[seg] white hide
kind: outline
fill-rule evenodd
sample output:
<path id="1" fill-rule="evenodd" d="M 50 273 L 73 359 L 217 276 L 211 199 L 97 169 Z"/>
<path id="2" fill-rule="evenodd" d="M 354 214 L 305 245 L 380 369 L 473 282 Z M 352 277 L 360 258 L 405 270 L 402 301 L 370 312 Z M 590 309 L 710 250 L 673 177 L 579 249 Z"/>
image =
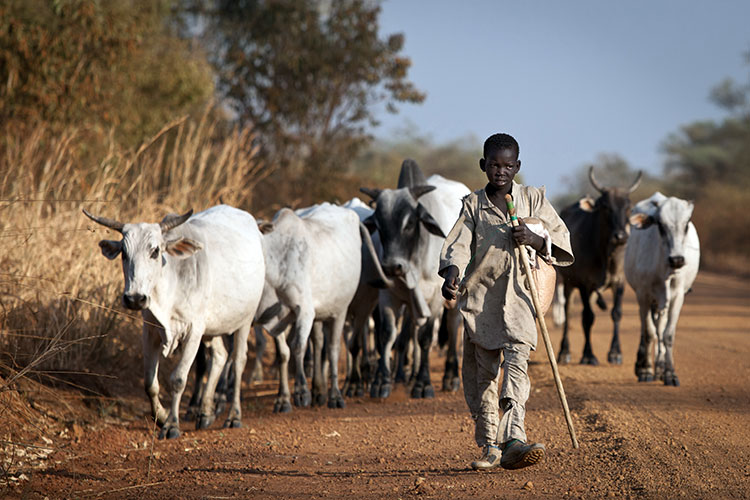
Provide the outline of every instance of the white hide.
<path id="1" fill-rule="evenodd" d="M 292 350 L 298 367 L 295 379 L 295 405 L 308 406 L 311 402 L 303 367 L 304 354 L 314 321 L 322 324 L 330 338 L 327 345 L 331 371 L 330 388 L 328 392 L 329 406 L 344 406 L 338 386 L 338 360 L 342 330 L 348 306 L 357 289 L 361 271 L 361 251 L 360 220 L 352 210 L 326 203 L 295 211 L 288 209 L 281 209 L 273 219 L 273 229 L 262 236 L 267 267 L 266 273 L 267 293 L 275 295 L 284 306 L 288 317 L 281 323 L 294 321 Z M 275 410 L 285 412 L 289 399 L 289 389 L 281 386 Z M 325 393 L 322 374 L 316 373 L 315 386 L 317 398 Z"/>
<path id="2" fill-rule="evenodd" d="M 124 224 L 122 241 L 101 241 L 100 245 L 105 256 L 114 259 L 122 248 L 128 257 L 122 259 L 125 278 L 125 294 L 139 294 L 145 296 L 143 335 L 145 386 L 151 400 L 152 414 L 159 422 L 164 422 L 160 437 L 175 437 L 179 435 L 179 405 L 189 370 L 203 336 L 216 336 L 236 332 L 233 356 L 237 371 L 235 397 L 227 424 L 238 426 L 241 418 L 239 403 L 241 374 L 246 360 L 247 336 L 262 293 L 265 268 L 260 234 L 255 219 L 247 212 L 223 204 L 193 215 L 189 220 L 163 234 L 159 224 Z M 180 361 L 170 376 L 172 401 L 168 414 L 159 401 L 158 367 L 160 355 L 165 357 L 175 352 L 178 346 L 182 348 Z M 213 393 L 218 373 L 209 374 L 207 405 L 213 405 Z M 201 413 L 212 413 L 207 406 Z"/>
<path id="3" fill-rule="evenodd" d="M 653 342 L 656 342 L 656 376 L 665 375 L 665 384 L 678 385 L 672 352 L 676 326 L 685 295 L 693 284 L 698 271 L 700 252 L 698 235 L 690 219 L 693 209 L 693 203 L 673 197 L 667 197 L 658 192 L 651 197 L 636 204 L 632 211 L 631 219 L 632 229 L 625 253 L 625 275 L 631 287 L 635 290 L 639 305 L 642 327 L 641 343 L 636 370 L 640 380 L 649 380 L 654 374 Z M 684 265 L 677 268 L 670 265 L 670 258 L 684 258 Z"/>

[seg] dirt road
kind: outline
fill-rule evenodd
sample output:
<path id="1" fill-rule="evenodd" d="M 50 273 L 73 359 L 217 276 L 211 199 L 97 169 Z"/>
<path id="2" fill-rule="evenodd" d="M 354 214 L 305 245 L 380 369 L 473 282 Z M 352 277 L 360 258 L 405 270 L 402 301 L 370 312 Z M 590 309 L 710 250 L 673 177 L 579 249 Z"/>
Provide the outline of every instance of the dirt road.
<path id="1" fill-rule="evenodd" d="M 638 383 L 633 371 L 640 327 L 632 290 L 627 291 L 622 326 L 623 365 L 614 367 L 605 363 L 612 328 L 609 316 L 598 312 L 594 330 L 594 352 L 604 364 L 597 367 L 574 365 L 560 367 L 581 448 L 572 450 L 542 342 L 531 360 L 532 394 L 527 407 L 527 429 L 530 439 L 546 443 L 549 457 L 540 465 L 518 471 L 474 472 L 467 464 L 479 454 L 473 442 L 473 428 L 461 393 L 438 393 L 434 400 L 410 400 L 401 387 L 385 402 L 362 398 L 348 399 L 345 410 L 295 409 L 288 415 L 272 415 L 274 382 L 246 388 L 243 393 L 243 429 L 223 430 L 219 420 L 210 431 L 196 431 L 183 421 L 183 437 L 169 441 L 152 441 L 152 429 L 145 419 L 147 404 L 145 396 L 133 402 L 142 412 L 134 417 L 102 420 L 65 433 L 52 444 L 56 450 L 43 467 L 27 474 L 30 479 L 0 490 L 10 498 L 216 498 L 355 498 L 359 499 L 412 498 L 750 498 L 750 281 L 702 272 L 685 304 L 676 335 L 676 368 L 682 385 L 678 389 L 655 383 Z M 580 357 L 583 342 L 578 311 L 571 336 L 574 361 Z M 559 346 L 560 329 L 550 327 L 554 346 Z M 440 374 L 435 370 L 433 380 L 439 389 Z"/>

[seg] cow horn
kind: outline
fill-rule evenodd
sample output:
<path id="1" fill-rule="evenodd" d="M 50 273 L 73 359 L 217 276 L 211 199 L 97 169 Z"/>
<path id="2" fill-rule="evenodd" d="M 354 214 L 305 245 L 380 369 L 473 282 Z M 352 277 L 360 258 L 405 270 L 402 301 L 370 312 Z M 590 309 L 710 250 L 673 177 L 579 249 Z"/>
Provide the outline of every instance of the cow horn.
<path id="1" fill-rule="evenodd" d="M 115 220 L 102 217 L 95 216 L 87 211 L 86 209 L 82 209 L 84 214 L 92 220 L 104 226 L 122 233 L 123 228 L 124 224 L 120 222 Z"/>
<path id="2" fill-rule="evenodd" d="M 639 170 L 638 173 L 637 177 L 634 182 L 630 187 L 628 190 L 629 193 L 633 193 L 638 187 L 639 186 L 642 179 L 643 174 L 642 170 Z"/>
<path id="3" fill-rule="evenodd" d="M 601 193 L 603 193 L 605 189 L 601 187 L 596 180 L 594 176 L 594 166 L 592 165 L 589 170 L 589 179 L 594 188 Z"/>
<path id="4" fill-rule="evenodd" d="M 370 188 L 362 187 L 358 190 L 363 193 L 369 196 L 372 200 L 376 200 L 377 198 L 380 194 L 382 190 L 375 188 Z"/>
<path id="5" fill-rule="evenodd" d="M 409 190 L 413 197 L 417 199 L 423 195 L 432 191 L 437 188 L 435 187 L 437 186 L 427 185 L 418 186 L 410 187 Z"/>
<path id="6" fill-rule="evenodd" d="M 175 215 L 171 214 L 164 217 L 164 219 L 159 223 L 162 233 L 165 233 L 187 221 L 193 213 L 193 211 L 191 208 L 189 211 L 184 214 L 180 216 Z"/>

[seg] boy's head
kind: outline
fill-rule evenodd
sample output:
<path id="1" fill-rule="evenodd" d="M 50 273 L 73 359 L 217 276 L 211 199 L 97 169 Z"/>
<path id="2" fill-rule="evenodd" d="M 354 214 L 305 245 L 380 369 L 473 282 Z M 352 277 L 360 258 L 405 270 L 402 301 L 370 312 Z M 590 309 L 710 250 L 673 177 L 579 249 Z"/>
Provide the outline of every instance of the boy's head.
<path id="1" fill-rule="evenodd" d="M 486 173 L 489 183 L 497 188 L 502 188 L 511 183 L 513 179 L 520 169 L 522 163 L 519 159 L 520 148 L 516 140 L 508 134 L 500 133 L 491 136 L 485 141 L 483 149 L 483 157 L 479 162 L 481 170 Z"/>

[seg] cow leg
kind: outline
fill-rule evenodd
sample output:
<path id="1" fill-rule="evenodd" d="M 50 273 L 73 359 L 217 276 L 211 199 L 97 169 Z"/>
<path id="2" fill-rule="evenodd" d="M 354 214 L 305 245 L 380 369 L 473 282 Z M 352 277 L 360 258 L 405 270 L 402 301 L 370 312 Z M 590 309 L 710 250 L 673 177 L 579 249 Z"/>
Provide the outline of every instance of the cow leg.
<path id="1" fill-rule="evenodd" d="M 410 351 L 416 343 L 412 326 L 411 315 L 405 315 L 395 343 L 396 351 L 396 367 L 394 381 L 396 383 L 405 383 L 415 375 L 416 371 L 413 367 L 413 360 L 414 356 L 411 356 L 412 362 L 411 374 L 407 378 L 407 365 L 409 365 Z"/>
<path id="2" fill-rule="evenodd" d="M 292 349 L 295 361 L 295 385 L 293 399 L 295 406 L 302 407 L 309 407 L 312 401 L 311 394 L 307 382 L 307 378 L 305 372 L 305 355 L 307 348 L 308 340 L 313 326 L 314 318 L 314 310 L 310 307 L 299 311 L 294 329 L 294 337 Z M 309 299 L 306 303 L 312 303 Z"/>
<path id="3" fill-rule="evenodd" d="M 351 397 L 355 395 L 357 390 L 361 391 L 362 383 L 361 359 L 363 347 L 360 339 L 364 335 L 361 330 L 360 322 L 356 317 L 352 324 L 350 334 L 347 342 L 346 375 L 343 392 L 347 397 Z"/>
<path id="4" fill-rule="evenodd" d="M 454 392 L 458 390 L 460 386 L 458 359 L 457 351 L 458 333 L 460 329 L 461 317 L 458 308 L 446 309 L 443 311 L 443 317 L 441 321 L 441 328 L 447 328 L 448 338 L 447 351 L 443 381 L 443 391 L 449 391 Z"/>
<path id="5" fill-rule="evenodd" d="M 158 369 L 161 351 L 161 337 L 155 329 L 143 325 L 142 342 L 144 357 L 144 387 L 150 401 L 152 418 L 154 418 L 158 425 L 163 426 L 167 419 L 168 413 L 161 403 L 159 397 Z"/>
<path id="6" fill-rule="evenodd" d="M 181 398 L 185 388 L 188 373 L 191 365 L 194 360 L 203 335 L 204 327 L 193 325 L 192 330 L 184 342 L 182 355 L 177 365 L 170 376 L 170 384 L 171 402 L 170 411 L 166 421 L 159 435 L 159 439 L 167 438 L 168 439 L 176 438 L 180 436 L 179 422 L 179 406 Z M 213 397 L 213 392 L 215 388 L 207 384 L 206 391 L 204 399 Z"/>
<path id="7" fill-rule="evenodd" d="M 242 426 L 241 419 L 241 388 L 242 378 L 247 360 L 248 340 L 251 326 L 249 323 L 240 327 L 233 335 L 234 339 L 232 354 L 232 365 L 234 369 L 234 377 L 232 381 L 231 407 L 228 415 L 223 425 L 226 428 L 238 428 Z"/>
<path id="8" fill-rule="evenodd" d="M 313 353 L 313 361 L 312 402 L 314 406 L 323 406 L 326 402 L 326 388 L 324 372 L 325 371 L 323 359 L 323 350 L 325 342 L 324 337 L 323 324 L 320 320 L 313 323 L 312 339 Z"/>
<path id="9" fill-rule="evenodd" d="M 273 413 L 287 413 L 292 410 L 291 401 L 291 396 L 289 388 L 289 370 L 290 350 L 287 344 L 285 331 L 283 330 L 274 336 L 274 340 L 276 348 L 277 356 L 279 359 L 279 390 L 274 405 Z"/>
<path id="10" fill-rule="evenodd" d="M 581 289 L 581 296 L 583 304 L 582 323 L 585 339 L 584 349 L 582 358 L 580 362 L 581 364 L 598 365 L 598 359 L 594 356 L 591 344 L 591 331 L 594 321 L 594 313 L 590 303 L 590 293 L 585 293 L 583 289 Z"/>
<path id="11" fill-rule="evenodd" d="M 622 364 L 622 356 L 619 338 L 619 328 L 622 315 L 622 302 L 624 291 L 624 283 L 616 286 L 613 291 L 613 307 L 611 312 L 611 316 L 613 323 L 613 335 L 609 352 L 608 353 L 608 362 L 612 364 Z"/>
<path id="12" fill-rule="evenodd" d="M 680 385 L 679 380 L 675 372 L 673 353 L 674 345 L 674 341 L 676 333 L 676 327 L 679 316 L 684 300 L 684 294 L 679 289 L 677 293 L 673 293 L 671 302 L 668 308 L 668 321 L 663 334 L 663 341 L 665 350 L 664 367 L 664 384 L 676 387 Z"/>
<path id="13" fill-rule="evenodd" d="M 261 327 L 255 327 L 255 358 L 250 376 L 250 383 L 259 383 L 263 382 L 263 370 L 262 359 L 266 348 L 267 342 Z"/>
<path id="14" fill-rule="evenodd" d="M 216 416 L 222 414 L 226 408 L 227 401 L 233 397 L 233 387 L 236 371 L 233 360 L 233 346 L 235 334 L 223 335 L 220 337 L 228 354 L 227 360 L 223 365 L 219 378 L 216 384 L 216 389 L 214 393 L 214 412 Z"/>
<path id="15" fill-rule="evenodd" d="M 560 349 L 558 355 L 558 364 L 570 364 L 571 358 L 568 333 L 569 329 L 569 316 L 570 296 L 572 292 L 572 288 L 565 286 L 564 289 L 564 297 L 562 301 L 563 311 L 564 309 L 563 326 L 563 331 Z"/>
<path id="16" fill-rule="evenodd" d="M 378 368 L 373 381 L 370 387 L 370 393 L 371 397 L 387 398 L 390 394 L 392 389 L 391 376 L 391 350 L 396 339 L 397 332 L 396 327 L 396 310 L 390 302 L 381 308 L 382 328 L 380 332 L 381 336 L 378 343 L 379 355 Z"/>
<path id="17" fill-rule="evenodd" d="M 328 329 L 329 337 L 326 339 L 327 353 L 330 369 L 330 386 L 328 394 L 328 408 L 345 408 L 345 403 L 343 397 L 339 389 L 338 378 L 338 368 L 342 333 L 346 317 L 346 311 L 343 311 L 333 319 L 329 324 L 330 328 Z"/>
<path id="18" fill-rule="evenodd" d="M 415 381 L 411 394 L 412 398 L 434 398 L 434 389 L 431 383 L 429 368 L 429 354 L 433 338 L 433 331 L 435 324 L 435 317 L 431 317 L 425 324 L 420 327 L 413 326 L 418 341 L 415 345 L 415 352 L 413 370 L 416 374 Z M 419 366 L 416 365 L 418 359 L 419 361 Z"/>
<path id="19" fill-rule="evenodd" d="M 200 411 L 200 404 L 203 398 L 203 394 L 205 386 L 205 378 L 208 368 L 208 363 L 205 345 L 201 343 L 194 362 L 195 372 L 195 384 L 184 419 L 187 421 L 193 421 L 198 418 Z"/>
<path id="20" fill-rule="evenodd" d="M 635 368 L 637 377 L 639 382 L 650 382 L 654 380 L 654 343 L 656 339 L 656 330 L 652 308 L 647 298 L 643 297 L 638 297 L 640 317 L 641 321 L 641 335 Z"/>
<path id="21" fill-rule="evenodd" d="M 665 352 L 664 335 L 668 320 L 668 308 L 666 307 L 657 312 L 655 321 L 656 325 L 656 349 L 655 372 L 655 379 L 664 381 L 665 367 Z M 667 298 L 667 305 L 671 301 Z"/>
<path id="22" fill-rule="evenodd" d="M 210 361 L 208 375 L 201 402 L 200 413 L 196 421 L 196 429 L 206 429 L 214 422 L 216 414 L 214 410 L 214 393 L 223 370 L 228 358 L 228 354 L 222 338 L 216 336 L 201 342 Z"/>

